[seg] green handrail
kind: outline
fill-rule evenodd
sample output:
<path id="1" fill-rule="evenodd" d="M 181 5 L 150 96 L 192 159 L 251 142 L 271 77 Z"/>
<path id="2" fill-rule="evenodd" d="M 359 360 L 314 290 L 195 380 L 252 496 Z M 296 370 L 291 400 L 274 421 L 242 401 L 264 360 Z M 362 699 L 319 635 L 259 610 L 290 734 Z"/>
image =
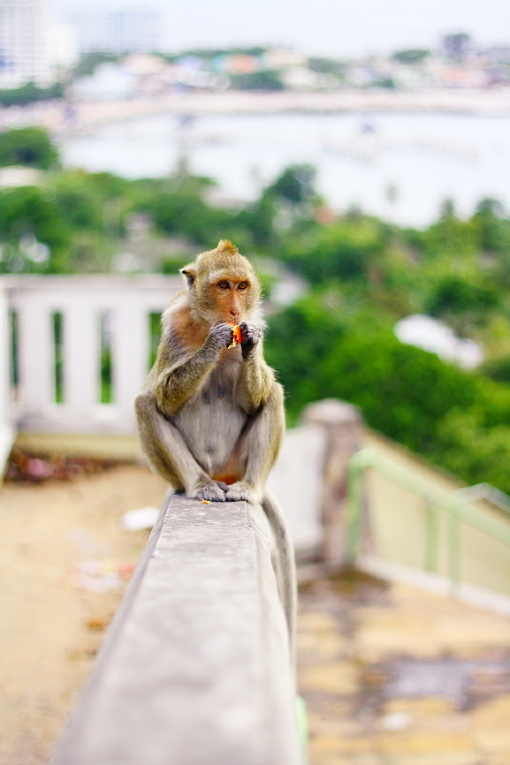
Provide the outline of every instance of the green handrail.
<path id="1" fill-rule="evenodd" d="M 449 577 L 454 587 L 459 587 L 461 578 L 460 561 L 460 536 L 459 523 L 464 522 L 510 547 L 510 525 L 494 517 L 490 517 L 483 511 L 464 500 L 457 492 L 451 493 L 436 491 L 431 491 L 430 483 L 412 474 L 412 472 L 398 466 L 381 456 L 373 448 L 365 448 L 356 452 L 349 461 L 348 470 L 347 514 L 346 525 L 346 560 L 351 566 L 355 563 L 360 545 L 362 528 L 363 494 L 363 475 L 366 468 L 371 468 L 395 483 L 421 497 L 425 500 L 427 512 L 426 569 L 432 571 L 437 570 L 439 539 L 438 511 L 442 511 L 447 513 L 447 537 Z"/>

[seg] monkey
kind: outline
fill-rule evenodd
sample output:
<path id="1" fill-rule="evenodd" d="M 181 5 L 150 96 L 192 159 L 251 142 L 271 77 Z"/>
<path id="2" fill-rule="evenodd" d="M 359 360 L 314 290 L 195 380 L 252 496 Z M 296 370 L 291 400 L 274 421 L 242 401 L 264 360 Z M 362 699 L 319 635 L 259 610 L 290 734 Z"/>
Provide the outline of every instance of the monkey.
<path id="1" fill-rule="evenodd" d="M 229 240 L 221 240 L 216 248 L 203 252 L 181 270 L 186 286 L 176 294 L 162 316 L 162 333 L 155 362 L 135 403 L 139 440 L 151 468 L 180 493 L 209 502 L 247 501 L 252 504 L 261 504 L 273 531 L 276 549 L 276 571 L 293 653 L 296 601 L 295 565 L 292 545 L 283 514 L 277 502 L 265 489 L 266 479 L 278 455 L 285 429 L 284 395 L 282 386 L 276 380 L 274 371 L 265 361 L 262 350 L 264 323 L 261 314 L 261 285 L 250 262 Z M 241 343 L 233 344 L 233 325 L 240 325 Z"/>

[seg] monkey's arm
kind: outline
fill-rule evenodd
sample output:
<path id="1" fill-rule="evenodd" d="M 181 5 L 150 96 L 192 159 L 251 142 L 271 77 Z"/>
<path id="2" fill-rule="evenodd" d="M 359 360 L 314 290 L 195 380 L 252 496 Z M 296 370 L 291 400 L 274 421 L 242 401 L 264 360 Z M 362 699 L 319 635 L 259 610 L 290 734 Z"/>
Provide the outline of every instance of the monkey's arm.
<path id="1" fill-rule="evenodd" d="M 256 412 L 260 407 L 266 403 L 269 397 L 275 381 L 273 370 L 268 366 L 263 358 L 261 353 L 254 353 L 251 357 L 244 361 L 241 371 L 237 393 L 237 399 L 239 404 L 249 413 Z"/>
<path id="2" fill-rule="evenodd" d="M 195 353 L 190 356 L 180 344 L 178 337 L 174 336 L 167 340 L 163 340 L 158 353 L 158 359 L 156 364 L 157 372 L 155 390 L 157 405 L 160 412 L 167 416 L 172 416 L 189 400 L 199 391 L 218 362 L 221 349 L 228 346 L 232 340 L 232 328 L 229 324 L 223 323 L 212 327 L 203 346 Z"/>
<path id="3" fill-rule="evenodd" d="M 257 411 L 268 399 L 275 382 L 274 372 L 264 360 L 262 346 L 262 333 L 256 326 L 245 323 L 241 325 L 242 337 L 242 348 L 243 362 L 236 392 L 236 399 L 243 408 L 250 413 Z"/>

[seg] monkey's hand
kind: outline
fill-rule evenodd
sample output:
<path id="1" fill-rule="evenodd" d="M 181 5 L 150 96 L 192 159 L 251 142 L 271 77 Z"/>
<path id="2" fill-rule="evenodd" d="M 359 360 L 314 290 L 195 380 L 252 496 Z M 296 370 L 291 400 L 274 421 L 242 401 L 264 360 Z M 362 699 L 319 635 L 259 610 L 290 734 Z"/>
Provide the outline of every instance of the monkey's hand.
<path id="1" fill-rule="evenodd" d="M 228 347 L 232 344 L 233 336 L 233 330 L 231 325 L 227 323 L 221 323 L 211 327 L 211 328 L 205 344 L 212 349 L 219 350 L 224 347 Z"/>
<path id="2" fill-rule="evenodd" d="M 262 336 L 262 333 L 260 329 L 254 325 L 243 322 L 238 326 L 240 326 L 242 337 L 241 346 L 243 359 L 248 359 L 251 355 L 255 346 L 258 344 Z"/>

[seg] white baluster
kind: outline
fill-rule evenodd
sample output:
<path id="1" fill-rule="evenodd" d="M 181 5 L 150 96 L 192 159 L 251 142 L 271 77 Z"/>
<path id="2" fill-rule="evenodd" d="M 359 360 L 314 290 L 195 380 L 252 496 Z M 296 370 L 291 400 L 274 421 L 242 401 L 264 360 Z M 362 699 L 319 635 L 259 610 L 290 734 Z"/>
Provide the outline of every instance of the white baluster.
<path id="1" fill-rule="evenodd" d="M 134 398 L 139 392 L 147 374 L 149 347 L 149 318 L 134 293 L 126 295 L 123 305 L 114 310 L 112 320 L 112 355 L 113 377 L 113 402 L 122 409 L 124 415 L 132 428 L 134 414 L 133 409 Z"/>
<path id="2" fill-rule="evenodd" d="M 86 430 L 90 429 L 90 417 L 99 400 L 100 382 L 100 357 L 99 314 L 88 294 L 80 295 L 73 293 L 71 302 L 62 308 L 64 315 L 64 402 L 70 419 L 87 425 Z"/>
<path id="3" fill-rule="evenodd" d="M 0 474 L 2 473 L 4 465 L 13 443 L 14 437 L 13 416 L 11 402 L 10 378 L 11 370 L 11 352 L 9 326 L 9 309 L 6 289 L 0 285 Z"/>
<path id="4" fill-rule="evenodd" d="M 20 300 L 17 308 L 18 312 L 18 351 L 22 414 L 23 425 L 36 428 L 55 401 L 54 356 L 54 349 L 51 310 L 32 294 L 28 294 L 26 300 Z"/>

